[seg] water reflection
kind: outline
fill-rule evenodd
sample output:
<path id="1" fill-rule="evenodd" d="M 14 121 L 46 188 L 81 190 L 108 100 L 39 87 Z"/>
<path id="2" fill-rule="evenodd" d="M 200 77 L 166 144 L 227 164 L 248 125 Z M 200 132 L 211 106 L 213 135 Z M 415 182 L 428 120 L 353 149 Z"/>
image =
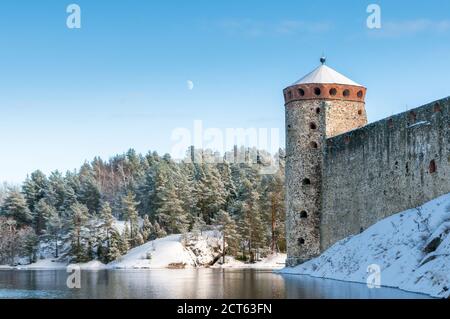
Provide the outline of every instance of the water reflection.
<path id="1" fill-rule="evenodd" d="M 117 270 L 81 271 L 81 289 L 68 289 L 66 283 L 68 274 L 62 270 L 25 271 L 15 270 L 0 270 L 0 298 L 86 298 L 90 299 L 117 298 L 152 299 L 150 298 L 211 299 L 252 298 L 265 299 L 288 298 L 292 299 L 313 298 L 426 298 L 426 296 L 404 292 L 397 289 L 386 288 L 376 289 L 368 289 L 366 285 L 314 278 L 305 276 L 285 275 L 275 274 L 269 271 L 240 270 L 203 269 L 163 270 Z"/>

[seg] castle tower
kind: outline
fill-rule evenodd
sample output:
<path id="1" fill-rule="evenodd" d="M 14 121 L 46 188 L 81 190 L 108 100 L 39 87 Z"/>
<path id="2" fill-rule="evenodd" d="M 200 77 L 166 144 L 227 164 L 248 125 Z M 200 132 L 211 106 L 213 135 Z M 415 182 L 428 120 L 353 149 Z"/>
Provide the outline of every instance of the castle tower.
<path id="1" fill-rule="evenodd" d="M 321 58 L 321 65 L 298 81 L 284 90 L 286 125 L 286 221 L 287 251 L 288 255 L 287 266 L 294 266 L 320 254 L 322 250 L 320 231 L 322 196 L 322 172 L 325 153 L 326 139 L 366 125 L 367 121 L 365 109 L 365 88 L 325 65 L 325 58 Z"/>

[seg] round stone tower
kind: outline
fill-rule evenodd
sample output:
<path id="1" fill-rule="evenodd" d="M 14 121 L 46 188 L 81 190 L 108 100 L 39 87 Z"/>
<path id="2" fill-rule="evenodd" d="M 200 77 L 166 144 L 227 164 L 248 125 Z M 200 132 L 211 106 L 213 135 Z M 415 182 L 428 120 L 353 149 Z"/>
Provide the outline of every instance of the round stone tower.
<path id="1" fill-rule="evenodd" d="M 322 198 L 321 194 L 322 184 L 322 171 L 324 163 L 326 139 L 366 125 L 367 121 L 365 109 L 365 88 L 325 65 L 325 58 L 321 58 L 321 65 L 313 71 L 295 83 L 284 90 L 286 125 L 286 205 L 287 209 L 286 218 L 287 254 L 287 266 L 294 266 L 320 254 L 322 250 L 320 235 Z"/>

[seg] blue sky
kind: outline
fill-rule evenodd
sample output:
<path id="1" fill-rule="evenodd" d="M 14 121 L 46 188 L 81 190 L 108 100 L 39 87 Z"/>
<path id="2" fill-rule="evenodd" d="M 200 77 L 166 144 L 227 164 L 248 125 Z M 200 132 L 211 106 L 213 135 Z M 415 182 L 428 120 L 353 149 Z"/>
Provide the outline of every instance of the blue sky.
<path id="1" fill-rule="evenodd" d="M 229 128 L 251 127 L 279 128 L 283 136 L 284 120 L 282 89 L 315 68 L 323 50 L 328 58 L 328 65 L 368 88 L 367 103 L 368 117 L 371 122 L 422 104 L 450 95 L 450 2 L 446 1 L 328 1 L 208 1 L 204 0 L 182 1 L 75 1 L 47 0 L 35 1 L 9 0 L 0 2 L 0 181 L 20 182 L 33 170 L 40 169 L 44 171 L 73 169 L 97 155 L 106 158 L 134 147 L 139 152 L 155 150 L 161 153 L 170 152 L 172 146 L 171 133 L 177 127 L 193 128 L 193 120 L 202 120 L 205 127 Z M 369 30 L 366 26 L 366 7 L 372 3 L 380 4 L 382 11 L 382 30 Z M 76 2 L 81 8 L 82 29 L 75 30 L 66 28 L 66 6 Z M 188 89 L 187 80 L 194 82 L 193 90 Z"/>

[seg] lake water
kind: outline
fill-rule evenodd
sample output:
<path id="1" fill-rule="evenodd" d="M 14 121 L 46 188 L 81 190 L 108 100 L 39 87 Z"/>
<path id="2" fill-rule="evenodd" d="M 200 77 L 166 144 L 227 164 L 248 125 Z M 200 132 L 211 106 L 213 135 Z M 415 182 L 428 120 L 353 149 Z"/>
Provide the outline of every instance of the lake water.
<path id="1" fill-rule="evenodd" d="M 190 299 L 194 298 L 209 299 L 252 298 L 261 299 L 290 298 L 294 299 L 307 298 L 398 298 L 406 299 L 413 298 L 427 298 L 426 296 L 389 288 L 369 289 L 366 285 L 300 276 L 275 274 L 270 271 L 244 270 L 198 269 L 188 269 L 176 270 L 163 269 L 159 270 L 115 270 L 81 271 L 81 289 L 70 289 L 65 285 L 69 274 L 62 270 L 0 270 L 0 298 L 82 298 L 86 299 L 121 298 L 142 298 L 146 299 L 159 298 L 173 298 Z"/>

